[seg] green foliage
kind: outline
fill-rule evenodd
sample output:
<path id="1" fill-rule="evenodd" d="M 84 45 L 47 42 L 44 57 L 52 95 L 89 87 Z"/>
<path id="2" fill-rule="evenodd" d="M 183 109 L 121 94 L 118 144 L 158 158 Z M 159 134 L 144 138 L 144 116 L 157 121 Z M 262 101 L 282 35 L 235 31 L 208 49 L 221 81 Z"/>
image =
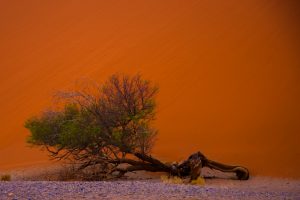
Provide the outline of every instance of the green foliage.
<path id="1" fill-rule="evenodd" d="M 112 135 L 112 139 L 118 143 L 121 143 L 122 135 L 123 137 L 123 132 L 120 130 L 113 130 Z"/>
<path id="2" fill-rule="evenodd" d="M 49 116 L 44 116 L 41 118 L 37 118 L 35 117 L 30 119 L 25 122 L 25 127 L 31 131 L 31 135 L 28 139 L 28 142 L 34 144 L 41 144 L 54 145 L 58 142 L 58 137 L 57 133 L 59 130 L 61 121 L 61 117 L 59 114 L 55 114 L 55 116 L 47 117 Z"/>
<path id="3" fill-rule="evenodd" d="M 142 80 L 139 75 L 131 77 L 113 75 L 101 88 L 96 88 L 95 93 L 87 93 L 87 91 L 66 93 L 64 98 L 66 101 L 62 110 L 54 111 L 48 111 L 41 114 L 41 116 L 31 118 L 25 122 L 25 127 L 30 130 L 31 134 L 27 142 L 34 145 L 40 145 L 53 148 L 55 152 L 50 151 L 54 157 L 58 157 L 61 149 L 67 156 L 71 155 L 81 159 L 91 158 L 91 156 L 98 156 L 95 160 L 100 158 L 105 160 L 109 156 L 121 153 L 125 153 L 137 151 L 145 153 L 151 149 L 153 141 L 156 131 L 151 128 L 150 123 L 154 118 L 155 112 L 155 103 L 154 98 L 157 91 L 157 87 L 151 85 L 149 81 Z"/>
<path id="4" fill-rule="evenodd" d="M 70 147 L 68 148 L 77 147 L 84 147 L 88 145 L 93 142 L 96 138 L 98 133 L 100 133 L 100 128 L 93 121 L 89 121 L 89 117 L 86 112 L 81 111 L 76 105 L 72 104 L 66 104 L 63 110 L 59 112 L 46 112 L 39 118 L 34 117 L 26 121 L 25 126 L 27 128 L 32 132 L 28 140 L 29 143 L 39 145 L 43 144 L 45 145 L 61 147 Z"/>

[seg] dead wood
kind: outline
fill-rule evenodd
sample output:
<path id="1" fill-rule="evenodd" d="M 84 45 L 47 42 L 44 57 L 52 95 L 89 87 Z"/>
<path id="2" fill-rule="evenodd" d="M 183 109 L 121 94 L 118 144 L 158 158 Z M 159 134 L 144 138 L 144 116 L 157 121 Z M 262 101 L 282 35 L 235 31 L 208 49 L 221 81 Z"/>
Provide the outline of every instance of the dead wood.
<path id="1" fill-rule="evenodd" d="M 121 177 L 128 172 L 133 172 L 142 170 L 154 172 L 165 172 L 172 176 L 178 176 L 183 178 L 190 177 L 190 180 L 196 180 L 201 174 L 201 169 L 204 167 L 208 167 L 212 169 L 221 171 L 227 173 L 227 172 L 236 173 L 237 179 L 241 180 L 245 180 L 249 179 L 249 172 L 247 168 L 240 166 L 235 166 L 229 165 L 214 161 L 209 159 L 200 152 L 197 152 L 188 157 L 188 159 L 180 163 L 175 162 L 171 164 L 164 163 L 157 159 L 151 156 L 145 154 L 139 153 L 132 153 L 138 160 L 128 159 L 123 159 L 115 160 L 110 163 L 116 164 L 114 168 L 107 173 L 112 175 L 115 171 L 119 173 L 115 177 Z M 126 163 L 128 165 L 125 167 L 121 167 L 117 165 L 122 163 Z"/>

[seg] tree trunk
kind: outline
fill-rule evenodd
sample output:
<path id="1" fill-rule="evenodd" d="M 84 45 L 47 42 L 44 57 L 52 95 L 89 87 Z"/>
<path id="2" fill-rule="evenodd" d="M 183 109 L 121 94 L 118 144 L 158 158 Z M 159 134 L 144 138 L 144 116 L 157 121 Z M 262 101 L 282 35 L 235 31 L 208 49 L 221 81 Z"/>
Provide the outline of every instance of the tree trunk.
<path id="1" fill-rule="evenodd" d="M 234 172 L 239 180 L 249 180 L 249 172 L 247 168 L 240 166 L 233 166 L 224 164 L 211 160 L 207 159 L 202 153 L 198 152 L 193 154 L 186 160 L 179 164 L 177 163 L 172 164 L 168 164 L 164 163 L 153 157 L 145 154 L 137 153 L 132 154 L 141 161 L 136 161 L 125 159 L 118 161 L 121 163 L 126 163 L 130 165 L 125 168 L 118 168 L 113 169 L 110 173 L 117 171 L 119 172 L 118 177 L 122 177 L 125 173 L 135 171 L 142 170 L 154 172 L 166 172 L 173 176 L 186 177 L 190 177 L 190 181 L 195 180 L 200 176 L 202 167 L 207 167 L 224 172 Z"/>

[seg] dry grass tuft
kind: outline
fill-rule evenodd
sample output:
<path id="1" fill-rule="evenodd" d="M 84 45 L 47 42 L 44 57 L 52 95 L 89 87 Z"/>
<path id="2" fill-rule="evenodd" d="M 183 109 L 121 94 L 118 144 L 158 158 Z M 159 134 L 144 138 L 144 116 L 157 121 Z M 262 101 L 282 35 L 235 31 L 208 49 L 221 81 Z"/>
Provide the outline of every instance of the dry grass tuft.
<path id="1" fill-rule="evenodd" d="M 1 175 L 1 179 L 0 180 L 3 181 L 11 181 L 11 176 L 8 174 L 3 174 L 5 175 Z"/>
<path id="2" fill-rule="evenodd" d="M 161 180 L 165 183 L 172 184 L 182 184 L 184 183 L 183 179 L 182 179 L 179 177 L 174 176 L 176 177 L 170 177 L 163 175 L 165 176 L 161 176 Z"/>
<path id="3" fill-rule="evenodd" d="M 165 175 L 161 176 L 161 178 L 162 182 L 170 184 L 183 184 L 188 183 L 188 180 L 180 178 L 181 177 L 171 177 Z M 191 181 L 190 184 L 202 186 L 205 185 L 205 180 L 204 178 L 199 176 L 196 180 Z"/>
<path id="4" fill-rule="evenodd" d="M 201 185 L 201 186 L 205 185 L 205 179 L 204 178 L 199 176 L 196 180 L 192 180 L 191 183 L 192 184 L 197 185 Z"/>

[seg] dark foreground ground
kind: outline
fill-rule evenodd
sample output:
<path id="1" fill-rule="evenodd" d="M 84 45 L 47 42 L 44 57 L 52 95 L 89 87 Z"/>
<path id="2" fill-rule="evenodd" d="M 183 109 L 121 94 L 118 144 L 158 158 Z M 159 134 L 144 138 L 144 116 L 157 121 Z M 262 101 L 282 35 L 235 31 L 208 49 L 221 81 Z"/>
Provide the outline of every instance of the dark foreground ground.
<path id="1" fill-rule="evenodd" d="M 13 199 L 25 199 L 29 200 L 42 199 L 126 199 L 212 199 L 300 199 L 300 181 L 284 179 L 277 179 L 269 178 L 255 177 L 247 181 L 243 181 L 220 179 L 208 179 L 204 185 L 170 184 L 163 183 L 161 180 L 127 180 L 113 181 L 91 182 L 68 182 L 46 181 L 22 181 L 0 182 L 0 200 Z"/>

